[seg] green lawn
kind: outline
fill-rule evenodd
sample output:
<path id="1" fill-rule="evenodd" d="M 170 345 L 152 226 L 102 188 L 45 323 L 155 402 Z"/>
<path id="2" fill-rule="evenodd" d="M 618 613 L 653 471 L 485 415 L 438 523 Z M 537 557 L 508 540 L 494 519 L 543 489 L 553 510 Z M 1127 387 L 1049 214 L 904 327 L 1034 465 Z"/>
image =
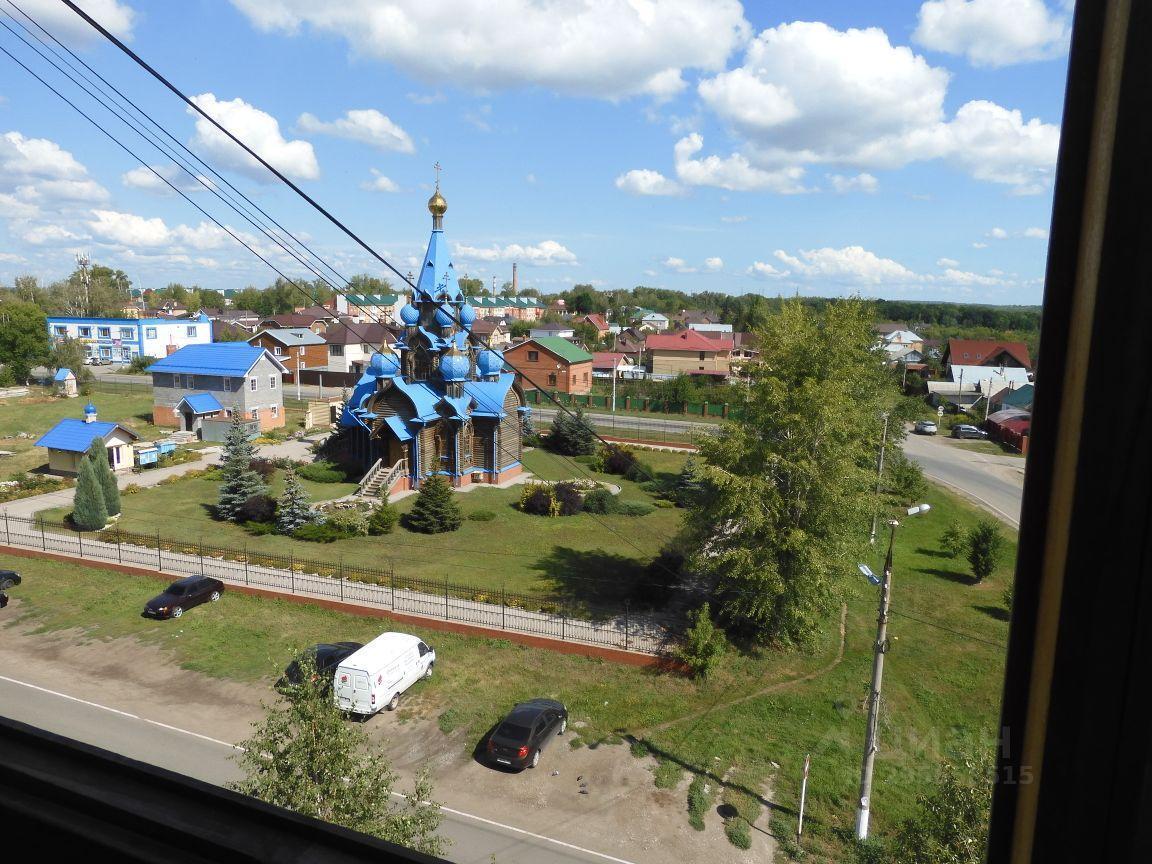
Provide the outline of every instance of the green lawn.
<path id="1" fill-rule="evenodd" d="M 422 535 L 397 527 L 392 535 L 344 540 L 329 544 L 309 543 L 277 535 L 254 537 L 235 524 L 213 521 L 209 507 L 217 500 L 218 481 L 191 479 L 123 496 L 123 515 L 117 526 L 124 531 L 151 534 L 160 531 L 165 538 L 260 552 L 347 565 L 387 569 L 395 567 L 396 576 L 448 581 L 490 591 L 541 593 L 578 602 L 611 600 L 614 591 L 624 591 L 632 578 L 679 529 L 680 511 L 674 508 L 660 509 L 643 517 L 579 515 L 552 519 L 524 514 L 515 507 L 521 495 L 520 485 L 505 489 L 479 486 L 457 496 L 465 517 L 481 509 L 495 513 L 494 520 L 483 522 L 466 519 L 460 530 L 440 535 Z M 587 465 L 537 449 L 524 455 L 524 466 L 542 479 L 558 480 L 589 476 Z M 677 473 L 685 457 L 679 454 L 651 452 L 641 456 L 656 472 Z M 355 485 L 304 483 L 314 500 L 340 497 L 354 491 Z M 654 499 L 634 483 L 609 475 L 590 475 L 622 486 L 621 500 L 650 501 Z M 43 512 L 46 519 L 60 521 L 71 511 L 59 508 Z M 415 495 L 396 504 L 402 513 L 413 507 Z M 281 490 L 278 479 L 272 494 Z"/>
<path id="2" fill-rule="evenodd" d="M 812 680 L 754 695 L 769 687 L 831 666 L 839 640 L 831 620 L 813 653 L 731 652 L 713 680 L 700 684 L 679 677 L 522 647 L 497 639 L 476 639 L 416 629 L 438 649 L 439 662 L 434 680 L 415 689 L 405 709 L 438 717 L 442 730 L 464 730 L 451 746 L 470 747 L 510 703 L 532 695 L 560 698 L 583 727 L 571 726 L 573 740 L 589 746 L 633 736 L 663 759 L 714 778 L 729 776 L 722 799 L 752 817 L 761 809 L 761 795 L 778 804 L 773 826 L 791 835 L 804 754 L 813 754 L 804 836 L 811 861 L 842 862 L 850 859 L 847 844 L 853 822 L 876 611 L 877 592 L 850 567 L 844 577 L 849 605 L 844 661 Z M 999 596 L 1012 569 L 1009 560 L 987 584 L 973 586 L 964 575 L 966 564 L 937 554 L 939 533 L 954 519 L 970 524 L 981 514 L 959 499 L 935 488 L 928 497 L 932 512 L 906 521 L 897 535 L 891 624 L 873 801 L 873 835 L 891 834 L 935 774 L 937 762 L 951 747 L 975 740 L 992 741 L 997 723 L 1007 627 Z M 298 647 L 318 641 L 369 638 L 387 627 L 387 623 L 291 603 L 227 595 L 219 606 L 192 611 L 178 627 L 139 618 L 140 605 L 159 588 L 154 580 L 44 561 L 17 560 L 26 580 L 14 593 L 44 630 L 80 629 L 93 638 L 134 636 L 160 647 L 182 665 L 220 678 L 270 682 Z M 869 563 L 877 570 L 882 548 Z M 671 721 L 668 729 L 646 731 Z M 631 758 L 622 746 L 618 758 Z"/>

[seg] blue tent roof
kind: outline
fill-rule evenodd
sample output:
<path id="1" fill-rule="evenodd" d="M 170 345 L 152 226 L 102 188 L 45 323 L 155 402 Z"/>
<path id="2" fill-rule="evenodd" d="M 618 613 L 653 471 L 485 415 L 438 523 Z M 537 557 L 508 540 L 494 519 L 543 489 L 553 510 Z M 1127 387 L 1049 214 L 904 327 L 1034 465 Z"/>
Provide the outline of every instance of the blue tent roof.
<path id="1" fill-rule="evenodd" d="M 417 418 L 424 420 L 434 419 L 438 417 L 437 405 L 441 398 L 441 394 L 423 382 L 406 382 L 400 377 L 395 377 L 393 381 L 393 386 L 408 398 L 414 406 Z"/>
<path id="2" fill-rule="evenodd" d="M 68 368 L 59 368 L 53 379 L 54 382 L 61 382 L 67 380 L 68 377 L 73 375 L 72 371 Z"/>
<path id="3" fill-rule="evenodd" d="M 497 381 L 488 381 L 465 382 L 463 386 L 464 391 L 475 400 L 476 406 L 473 414 L 483 416 L 504 417 L 505 413 L 503 409 L 504 399 L 514 380 L 514 375 L 510 373 L 503 373 Z"/>
<path id="4" fill-rule="evenodd" d="M 242 342 L 225 342 L 188 345 L 148 367 L 145 371 L 242 377 L 261 359 L 266 354 L 283 372 L 288 370 L 265 349 Z"/>
<path id="5" fill-rule="evenodd" d="M 433 229 L 425 258 L 417 283 L 418 292 L 437 300 L 441 299 L 440 295 L 446 291 L 448 301 L 463 301 L 463 294 L 458 284 L 445 237 L 442 229 Z"/>
<path id="6" fill-rule="evenodd" d="M 402 442 L 410 440 L 413 436 L 408 430 L 404 421 L 396 415 L 384 417 L 384 422 L 388 425 L 398 440 Z"/>
<path id="7" fill-rule="evenodd" d="M 186 394 L 177 406 L 186 404 L 194 414 L 208 414 L 223 411 L 223 407 L 213 394 L 208 393 Z"/>
<path id="8" fill-rule="evenodd" d="M 87 423 L 82 420 L 73 418 L 66 418 L 61 420 L 38 440 L 35 445 L 49 448 L 74 452 L 86 452 L 95 438 L 106 439 L 116 428 L 124 431 L 134 439 L 139 438 L 133 431 L 114 422 L 98 421 Z"/>

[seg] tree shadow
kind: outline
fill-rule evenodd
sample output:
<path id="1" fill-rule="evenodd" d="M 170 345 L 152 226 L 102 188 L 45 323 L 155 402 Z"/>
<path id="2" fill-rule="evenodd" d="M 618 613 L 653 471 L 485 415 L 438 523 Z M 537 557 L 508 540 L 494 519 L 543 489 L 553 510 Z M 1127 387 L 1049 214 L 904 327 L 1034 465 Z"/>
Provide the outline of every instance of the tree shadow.
<path id="1" fill-rule="evenodd" d="M 916 553 L 924 556 L 944 559 L 948 559 L 954 557 L 950 554 L 941 550 L 931 549 L 922 547 L 915 549 Z"/>
<path id="2" fill-rule="evenodd" d="M 977 584 L 975 579 L 968 574 L 960 573 L 955 571 L 929 568 L 918 568 L 917 572 L 919 572 L 964 585 L 969 586 Z"/>
<path id="3" fill-rule="evenodd" d="M 998 621 L 1007 622 L 1010 620 L 1010 613 L 1001 607 L 989 606 L 975 606 L 974 608 L 979 611 Z"/>
<path id="4" fill-rule="evenodd" d="M 647 562 L 621 555 L 600 550 L 578 550 L 557 545 L 550 553 L 533 564 L 532 569 L 541 571 L 555 583 L 559 592 L 568 599 L 591 606 L 617 605 L 633 596 L 637 586 L 647 575 Z"/>

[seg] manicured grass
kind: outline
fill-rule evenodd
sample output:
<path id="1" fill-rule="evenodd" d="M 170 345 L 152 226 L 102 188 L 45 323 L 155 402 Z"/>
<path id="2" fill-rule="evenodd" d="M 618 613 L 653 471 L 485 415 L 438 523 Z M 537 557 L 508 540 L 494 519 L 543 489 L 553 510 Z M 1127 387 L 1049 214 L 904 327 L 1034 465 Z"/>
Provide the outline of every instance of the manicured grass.
<path id="1" fill-rule="evenodd" d="M 123 498 L 124 513 L 118 525 L 123 531 L 162 535 L 187 542 L 282 555 L 387 570 L 394 566 L 397 576 L 448 581 L 490 591 L 542 593 L 579 602 L 609 602 L 678 530 L 681 511 L 665 507 L 643 517 L 579 515 L 552 519 L 525 514 L 516 509 L 523 487 L 502 489 L 480 486 L 457 496 L 465 517 L 480 509 L 496 513 L 494 520 L 481 522 L 465 519 L 459 531 L 436 535 L 416 534 L 398 526 L 391 535 L 350 539 L 328 544 L 309 543 L 281 536 L 250 537 L 240 526 L 212 520 L 209 507 L 217 500 L 218 481 L 193 479 L 147 489 Z M 652 501 L 652 497 L 632 482 L 610 475 L 592 474 L 586 465 L 538 449 L 524 455 L 524 466 L 542 479 L 558 480 L 590 476 L 620 485 L 622 501 Z M 640 455 L 655 471 L 674 474 L 680 470 L 684 455 L 651 451 Z M 352 484 L 320 484 L 303 481 L 314 500 L 340 497 L 356 490 Z M 60 508 L 43 512 L 46 519 L 59 521 L 71 511 Z M 396 504 L 401 513 L 409 511 L 417 499 L 412 495 Z M 282 488 L 278 474 L 272 490 L 277 495 Z"/>
<path id="2" fill-rule="evenodd" d="M 777 804 L 772 826 L 786 836 L 795 832 L 794 818 L 804 754 L 812 754 L 804 845 L 812 861 L 848 861 L 865 721 L 863 706 L 870 674 L 877 594 L 851 567 L 844 577 L 849 603 L 844 661 L 810 681 L 792 684 L 732 705 L 732 701 L 831 665 L 839 641 L 831 620 L 812 653 L 730 652 L 713 678 L 704 682 L 519 646 L 499 639 L 476 639 L 414 628 L 438 649 L 437 676 L 411 691 L 409 706 L 455 736 L 450 744 L 467 752 L 510 704 L 542 695 L 563 700 L 571 712 L 570 746 L 598 746 L 636 737 L 662 762 L 658 773 L 665 784 L 680 767 L 707 779 L 716 799 L 732 804 L 745 819 L 756 819 L 765 798 Z M 935 776 L 938 761 L 950 748 L 977 740 L 993 742 L 1000 700 L 1007 626 L 999 598 L 1013 567 L 1010 558 L 986 584 L 970 584 L 965 564 L 937 553 L 939 535 L 952 520 L 972 525 L 982 514 L 951 494 L 934 489 L 927 498 L 931 513 L 904 521 L 897 534 L 891 623 L 873 800 L 873 835 L 890 834 L 913 809 L 916 797 Z M 13 593 L 25 602 L 19 610 L 49 631 L 77 627 L 93 639 L 132 635 L 160 647 L 183 666 L 222 678 L 270 683 L 298 648 L 318 641 L 365 640 L 388 628 L 388 623 L 319 608 L 229 594 L 216 606 L 194 609 L 177 624 L 140 619 L 139 609 L 161 584 L 141 577 L 30 559 L 13 560 L 26 579 Z M 869 563 L 878 571 L 882 543 Z M 644 731 L 680 719 L 664 730 Z"/>
<path id="3" fill-rule="evenodd" d="M 972 451 L 994 455 L 1003 455 L 1012 456 L 1023 459 L 1024 455 L 997 442 L 986 440 L 963 440 L 956 442 L 955 446 Z"/>

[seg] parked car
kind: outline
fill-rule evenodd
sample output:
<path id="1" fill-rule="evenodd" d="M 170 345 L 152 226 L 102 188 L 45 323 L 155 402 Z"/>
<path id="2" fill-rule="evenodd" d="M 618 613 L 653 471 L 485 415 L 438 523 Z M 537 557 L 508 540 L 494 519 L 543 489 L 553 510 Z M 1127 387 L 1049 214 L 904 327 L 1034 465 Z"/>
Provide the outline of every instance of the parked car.
<path id="1" fill-rule="evenodd" d="M 301 656 L 287 666 L 282 677 L 275 683 L 275 689 L 282 693 L 303 682 L 302 663 L 310 658 L 315 668 L 315 675 L 324 680 L 323 689 L 326 692 L 331 689 L 336 668 L 347 658 L 363 647 L 362 643 L 347 641 L 348 642 L 326 643 L 314 645 L 302 652 Z"/>
<path id="2" fill-rule="evenodd" d="M 567 725 L 568 713 L 564 705 L 556 700 L 546 699 L 534 699 L 516 705 L 489 737 L 486 748 L 490 760 L 496 764 L 519 769 L 530 767 L 534 768 L 539 764 L 541 751 L 558 736 L 564 733 Z"/>
<path id="3" fill-rule="evenodd" d="M 436 654 L 431 647 L 414 635 L 387 631 L 339 663 L 334 676 L 334 701 L 339 709 L 349 714 L 368 717 L 385 708 L 390 711 L 398 706 L 400 695 L 420 679 L 432 677 Z"/>
<path id="4" fill-rule="evenodd" d="M 192 576 L 184 578 L 173 583 L 162 593 L 147 602 L 143 613 L 145 617 L 152 617 L 160 619 L 179 618 L 189 608 L 207 602 L 218 602 L 225 586 L 220 580 L 209 577 Z"/>
<path id="5" fill-rule="evenodd" d="M 970 424 L 959 424 L 952 427 L 951 433 L 951 437 L 959 439 L 987 439 L 988 433 Z"/>
<path id="6" fill-rule="evenodd" d="M 22 578 L 16 571 L 5 569 L 0 569 L 0 590 L 7 590 L 17 585 L 21 584 Z"/>
<path id="7" fill-rule="evenodd" d="M 933 435 L 937 434 L 938 429 L 936 421 L 931 420 L 920 420 L 915 422 L 914 431 L 918 434 Z"/>

